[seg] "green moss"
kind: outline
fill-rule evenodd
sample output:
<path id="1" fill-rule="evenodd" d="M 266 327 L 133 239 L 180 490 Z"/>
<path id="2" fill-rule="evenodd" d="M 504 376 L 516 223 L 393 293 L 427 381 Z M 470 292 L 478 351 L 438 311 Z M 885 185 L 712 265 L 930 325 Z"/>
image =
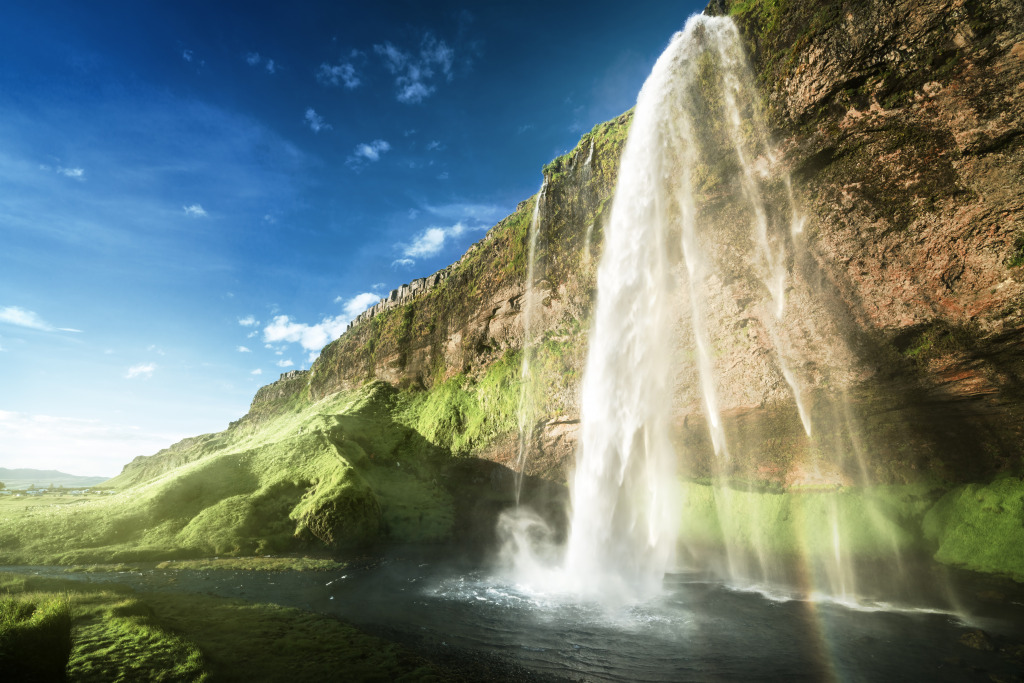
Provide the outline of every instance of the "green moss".
<path id="1" fill-rule="evenodd" d="M 938 546 L 934 556 L 940 562 L 983 572 L 1005 574 L 1020 582 L 1024 580 L 1024 481 L 1014 477 L 1004 477 L 988 485 L 970 484 L 956 488 L 945 495 L 925 516 L 923 528 L 926 538 Z"/>
<path id="2" fill-rule="evenodd" d="M 1024 265 L 1024 234 L 1018 234 L 1014 241 L 1013 250 L 1007 259 L 1006 264 L 1008 268 L 1015 268 Z"/>
<path id="3" fill-rule="evenodd" d="M 935 497 L 927 487 L 896 486 L 867 489 L 815 490 L 790 490 L 784 493 L 716 487 L 684 482 L 681 495 L 683 503 L 682 538 L 693 543 L 720 546 L 730 543 L 744 551 L 781 557 L 825 558 L 835 555 L 838 544 L 844 555 L 860 559 L 892 557 L 894 552 L 921 550 L 920 519 Z"/>
<path id="4" fill-rule="evenodd" d="M 479 380 L 474 381 L 462 374 L 435 384 L 427 391 L 408 392 L 401 397 L 396 414 L 399 421 L 415 430 L 428 441 L 457 455 L 464 455 L 484 447 L 496 437 L 516 428 L 516 414 L 519 397 L 519 374 L 521 362 L 520 353 L 510 352 L 491 365 Z"/>
<path id="5" fill-rule="evenodd" d="M 894 346 L 905 357 L 919 364 L 923 364 L 932 358 L 951 353 L 961 353 L 968 352 L 975 348 L 981 334 L 976 325 L 953 325 L 943 321 L 936 321 L 908 331 L 902 334 L 894 340 Z"/>

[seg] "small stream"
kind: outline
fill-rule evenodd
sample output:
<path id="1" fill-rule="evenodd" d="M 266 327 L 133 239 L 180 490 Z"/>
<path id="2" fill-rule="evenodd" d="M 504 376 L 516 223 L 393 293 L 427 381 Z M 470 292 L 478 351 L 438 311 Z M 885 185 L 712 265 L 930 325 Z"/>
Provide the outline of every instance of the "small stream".
<path id="1" fill-rule="evenodd" d="M 531 678 L 608 681 L 823 680 L 856 681 L 920 680 L 925 681 L 1020 680 L 1024 639 L 1024 600 L 1008 581 L 998 585 L 1004 592 L 993 591 L 984 577 L 964 575 L 958 593 L 987 596 L 987 600 L 974 599 L 965 616 L 926 609 L 876 609 L 765 596 L 762 592 L 737 590 L 695 574 L 669 574 L 662 596 L 645 603 L 614 608 L 552 595 L 527 594 L 483 569 L 420 557 L 387 558 L 337 572 L 287 572 L 164 570 L 99 574 L 71 573 L 52 567 L 6 569 L 95 582 L 122 583 L 140 590 L 186 591 L 285 605 L 335 616 L 436 658 L 483 658 L 508 664 Z M 967 644 L 978 630 L 984 630 L 983 649 Z"/>

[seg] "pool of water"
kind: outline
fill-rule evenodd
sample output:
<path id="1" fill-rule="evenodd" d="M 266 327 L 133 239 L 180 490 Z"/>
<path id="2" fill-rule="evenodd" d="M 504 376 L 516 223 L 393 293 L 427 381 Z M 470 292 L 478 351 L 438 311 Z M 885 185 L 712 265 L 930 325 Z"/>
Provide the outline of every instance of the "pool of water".
<path id="1" fill-rule="evenodd" d="M 701 575 L 682 573 L 667 576 L 662 594 L 641 603 L 612 606 L 563 595 L 527 591 L 485 569 L 419 557 L 382 559 L 338 572 L 155 571 L 69 575 L 85 581 L 125 583 L 144 590 L 181 590 L 276 603 L 333 615 L 401 642 L 429 656 L 481 657 L 506 662 L 530 678 L 611 681 L 814 680 L 867 681 L 907 680 L 962 681 L 1018 680 L 1023 670 L 1024 601 L 982 585 L 959 587 L 962 594 L 988 596 L 954 612 L 928 606 L 852 605 L 823 600 L 794 599 L 786 594 L 736 588 Z M 36 572 L 69 576 L 51 568 L 32 568 Z"/>

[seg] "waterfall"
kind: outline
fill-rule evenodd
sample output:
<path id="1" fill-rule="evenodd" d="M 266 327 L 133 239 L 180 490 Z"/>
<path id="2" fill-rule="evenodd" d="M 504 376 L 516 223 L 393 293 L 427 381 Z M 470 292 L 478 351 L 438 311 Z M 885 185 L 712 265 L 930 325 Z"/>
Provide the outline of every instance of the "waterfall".
<path id="1" fill-rule="evenodd" d="M 531 363 L 533 358 L 535 342 L 533 338 L 534 318 L 537 312 L 535 289 L 537 243 L 540 230 L 541 208 L 547 185 L 547 179 L 545 178 L 536 196 L 528 234 L 528 257 L 526 283 L 523 297 L 522 314 L 523 337 L 520 379 L 520 393 L 517 418 L 519 436 L 518 451 L 514 476 L 515 498 L 517 506 L 520 502 L 522 483 L 536 419 L 536 407 L 534 403 L 531 379 Z"/>
<path id="2" fill-rule="evenodd" d="M 761 182 L 779 175 L 735 25 L 727 18 L 694 17 L 673 38 L 641 90 L 622 159 L 598 277 L 597 303 L 582 391 L 581 440 L 572 485 L 572 517 L 565 563 L 567 572 L 603 595 L 620 589 L 644 594 L 658 588 L 665 573 L 674 567 L 679 527 L 681 493 L 676 473 L 677 455 L 671 439 L 671 408 L 676 397 L 673 379 L 679 328 L 687 326 L 690 343 L 702 408 L 720 472 L 727 472 L 730 452 L 719 403 L 720 376 L 709 322 L 716 313 L 713 288 L 725 278 L 714 240 L 703 225 L 699 174 L 720 161 L 704 154 L 708 125 L 715 124 L 737 169 L 739 195 L 750 219 L 749 232 L 732 250 L 745 252 L 746 266 L 761 284 L 765 326 L 778 372 L 788 387 L 808 436 L 812 426 L 786 334 L 787 249 L 802 226 L 788 178 L 783 173 L 791 217 L 786 235 L 773 231 Z M 686 299 L 685 311 L 677 312 L 677 300 Z"/>
<path id="3" fill-rule="evenodd" d="M 853 478 L 843 472 L 843 463 L 858 459 L 866 482 L 858 430 L 840 382 L 825 396 L 820 379 L 852 376 L 853 357 L 817 291 L 795 268 L 806 259 L 804 223 L 790 179 L 771 140 L 758 93 L 735 24 L 727 17 L 694 16 L 672 39 L 641 90 L 623 153 L 597 275 L 597 295 L 580 398 L 581 424 L 575 467 L 570 479 L 570 527 L 563 557 L 550 546 L 552 535 L 538 516 L 527 512 L 504 515 L 498 530 L 505 542 L 503 558 L 534 586 L 539 584 L 607 600 L 630 600 L 659 592 L 665 575 L 679 566 L 679 549 L 738 584 L 804 582 L 804 593 L 856 600 L 858 588 L 851 562 L 850 538 L 891 538 L 894 553 L 900 531 L 868 502 L 853 510 L 836 489 Z M 735 479 L 765 461 L 774 418 L 785 426 L 789 448 L 805 453 L 798 475 L 818 489 L 785 497 Z M 544 186 L 535 204 L 524 320 L 524 388 L 529 374 L 533 252 Z M 524 458 L 535 417 L 524 393 L 520 413 L 520 461 Z M 712 482 L 697 491 L 676 472 L 680 464 Z M 703 456 L 681 436 L 685 431 L 691 441 L 710 440 L 710 456 Z M 704 425 L 688 426 L 682 415 L 702 413 Z M 760 415 L 745 423 L 736 420 L 737 410 Z M 701 505 L 703 528 L 690 527 Z M 692 503 L 687 492 L 704 497 Z"/>

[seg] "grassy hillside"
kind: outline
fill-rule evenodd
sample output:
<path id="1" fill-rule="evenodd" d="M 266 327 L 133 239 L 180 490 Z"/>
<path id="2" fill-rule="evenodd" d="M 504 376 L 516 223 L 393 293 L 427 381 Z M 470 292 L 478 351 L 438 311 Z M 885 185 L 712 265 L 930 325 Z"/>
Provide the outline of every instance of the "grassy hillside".
<path id="1" fill-rule="evenodd" d="M 382 383 L 372 383 L 355 392 L 338 394 L 319 402 L 285 403 L 278 412 L 259 421 L 241 421 L 222 433 L 194 440 L 186 450 L 199 451 L 196 458 L 147 480 L 141 468 L 130 468 L 109 483 L 120 491 L 105 498 L 67 504 L 9 500 L 0 519 L 0 560 L 8 563 L 117 561 L 225 554 L 251 554 L 311 548 L 334 549 L 379 541 L 430 541 L 446 539 L 452 531 L 453 509 L 450 495 L 437 481 L 450 456 L 392 417 L 397 392 Z"/>
<path id="2" fill-rule="evenodd" d="M 515 430 L 519 390 L 517 354 L 509 354 L 477 379 L 458 375 L 426 392 L 400 391 L 383 382 L 370 382 L 357 390 L 314 401 L 303 391 L 281 391 L 222 432 L 190 438 L 149 458 L 138 458 L 108 483 L 117 493 L 80 499 L 69 496 L 0 498 L 0 564 L 82 564 L 294 552 L 331 553 L 383 542 L 430 543 L 452 540 L 485 541 L 492 534 L 495 514 L 512 500 L 512 474 L 499 464 L 464 456 Z M 558 497 L 562 487 L 548 485 Z"/>

